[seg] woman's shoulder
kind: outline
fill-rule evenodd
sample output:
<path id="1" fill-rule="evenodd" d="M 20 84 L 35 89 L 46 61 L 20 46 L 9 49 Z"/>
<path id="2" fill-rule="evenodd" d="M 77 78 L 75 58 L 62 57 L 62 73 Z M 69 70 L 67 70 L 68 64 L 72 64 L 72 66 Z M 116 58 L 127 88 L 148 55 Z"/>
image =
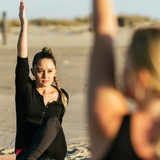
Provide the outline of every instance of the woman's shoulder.
<path id="1" fill-rule="evenodd" d="M 67 98 L 69 101 L 69 95 L 65 89 L 61 88 L 60 89 Z M 51 86 L 57 89 L 58 92 L 59 89 L 54 85 Z"/>
<path id="2" fill-rule="evenodd" d="M 103 88 L 98 89 L 96 93 L 96 97 L 94 101 L 94 103 L 92 107 L 94 107 L 94 113 L 98 118 L 99 122 L 105 131 L 109 138 L 113 137 L 112 138 L 117 134 L 119 127 L 121 124 L 124 116 L 129 114 L 128 106 L 126 100 L 126 99 L 117 89 L 113 88 L 105 87 L 101 87 Z"/>
<path id="3" fill-rule="evenodd" d="M 95 105 L 99 110 L 103 112 L 105 110 L 110 111 L 106 113 L 112 114 L 111 113 L 121 114 L 123 116 L 128 114 L 127 100 L 125 96 L 118 90 L 114 88 L 110 87 L 102 87 L 98 89 L 97 88 L 96 94 L 97 98 L 96 96 L 95 102 L 97 103 L 94 103 L 99 105 Z"/>
<path id="4" fill-rule="evenodd" d="M 68 100 L 69 100 L 69 95 L 66 91 L 65 89 L 61 88 L 61 91 L 64 93 Z"/>

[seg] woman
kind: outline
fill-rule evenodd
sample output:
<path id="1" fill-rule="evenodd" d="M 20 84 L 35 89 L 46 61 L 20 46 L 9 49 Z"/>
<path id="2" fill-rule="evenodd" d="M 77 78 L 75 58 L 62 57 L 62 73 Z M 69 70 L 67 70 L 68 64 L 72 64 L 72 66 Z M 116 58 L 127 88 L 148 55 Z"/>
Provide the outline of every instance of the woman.
<path id="1" fill-rule="evenodd" d="M 16 105 L 17 123 L 16 146 L 16 150 L 17 160 L 40 160 L 44 159 L 48 160 L 53 159 L 59 160 L 63 160 L 67 152 L 67 148 L 65 139 L 63 131 L 61 126 L 63 117 L 68 101 L 68 94 L 64 89 L 60 89 L 57 81 L 56 72 L 57 71 L 55 58 L 53 56 L 51 50 L 45 47 L 40 52 L 35 55 L 33 60 L 31 72 L 35 76 L 35 80 L 31 80 L 29 76 L 29 70 L 27 48 L 27 20 L 25 16 L 25 5 L 23 0 L 20 3 L 20 11 L 19 15 L 21 23 L 21 31 L 18 42 L 18 51 L 16 71 Z M 55 80 L 56 86 L 52 86 L 53 79 Z"/>
<path id="2" fill-rule="evenodd" d="M 127 64 L 124 73 L 124 80 L 126 95 L 135 100 L 139 106 L 137 112 L 131 115 L 126 103 L 127 99 L 116 87 L 114 74 L 113 42 L 116 32 L 117 23 L 114 14 L 112 0 L 94 0 L 94 17 L 95 39 L 91 61 L 90 70 L 89 83 L 88 106 L 89 106 L 88 111 L 89 118 L 93 160 L 137 160 L 141 159 L 148 160 L 156 160 L 160 159 L 160 103 L 160 71 L 159 67 L 160 61 L 160 28 L 153 27 L 151 28 L 144 28 L 136 30 L 132 41 L 127 53 Z"/>

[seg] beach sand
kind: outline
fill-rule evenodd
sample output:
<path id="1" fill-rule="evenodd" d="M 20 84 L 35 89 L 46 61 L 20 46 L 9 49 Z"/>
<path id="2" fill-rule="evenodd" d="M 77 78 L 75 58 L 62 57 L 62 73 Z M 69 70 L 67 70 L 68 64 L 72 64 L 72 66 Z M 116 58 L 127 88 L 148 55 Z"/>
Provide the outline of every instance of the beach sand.
<path id="1" fill-rule="evenodd" d="M 28 26 L 28 34 L 29 62 L 31 67 L 32 60 L 35 53 L 39 52 L 42 48 L 46 46 L 51 48 L 56 58 L 58 71 L 57 70 L 58 80 L 61 88 L 64 88 L 69 94 L 70 98 L 69 105 L 63 120 L 63 128 L 66 136 L 66 140 L 68 145 L 68 150 L 66 160 L 87 160 L 91 158 L 90 145 L 88 130 L 86 96 L 87 89 L 88 69 L 90 59 L 90 55 L 92 47 L 94 34 L 88 30 L 89 26 L 85 26 L 75 27 L 60 27 L 52 26 L 48 27 Z M 7 158 L 8 159 L 15 159 L 14 150 L 15 135 L 16 131 L 15 104 L 15 89 L 14 80 L 15 76 L 16 54 L 16 47 L 20 28 L 16 27 L 10 29 L 10 31 L 7 36 L 7 45 L 2 45 L 2 42 L 0 38 L 0 71 L 1 75 L 0 82 L 0 114 L 1 112 L 0 121 L 0 160 Z M 128 28 L 119 28 L 117 37 L 115 40 L 115 52 L 117 85 L 122 85 L 122 72 L 125 62 L 125 51 L 130 41 L 130 38 L 132 34 L 132 29 Z"/>

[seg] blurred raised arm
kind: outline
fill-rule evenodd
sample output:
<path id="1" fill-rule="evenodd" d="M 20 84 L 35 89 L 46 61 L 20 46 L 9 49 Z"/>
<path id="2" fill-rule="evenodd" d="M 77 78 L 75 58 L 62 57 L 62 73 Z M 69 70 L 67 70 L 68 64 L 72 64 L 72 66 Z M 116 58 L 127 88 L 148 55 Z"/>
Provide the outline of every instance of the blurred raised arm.
<path id="1" fill-rule="evenodd" d="M 91 58 L 90 70 L 89 75 L 89 80 L 88 103 L 88 112 L 90 132 L 92 147 L 92 160 L 101 160 L 110 147 L 111 144 L 117 132 L 117 126 L 121 123 L 122 115 L 124 115 L 126 111 L 123 106 L 125 106 L 125 102 L 122 95 L 117 91 L 115 85 L 114 61 L 113 48 L 113 39 L 116 35 L 117 21 L 114 14 L 113 1 L 111 0 L 93 0 L 93 4 L 94 12 L 93 11 L 94 21 L 95 39 L 92 53 Z"/>
<path id="2" fill-rule="evenodd" d="M 27 36 L 27 28 L 28 24 L 25 13 L 25 4 L 23 0 L 20 2 L 19 12 L 19 16 L 21 24 L 21 29 L 18 41 L 17 48 L 18 52 L 18 56 L 22 58 L 26 58 L 28 55 Z"/>
<path id="3" fill-rule="evenodd" d="M 112 40 L 115 37 L 117 24 L 113 8 L 113 4 L 111 0 L 93 0 L 93 4 L 94 12 L 93 11 L 94 20 L 95 40 L 91 59 L 90 72 L 89 82 L 90 86 L 89 90 L 93 94 L 92 90 L 93 90 L 100 86 L 112 86 L 112 88 L 115 84 L 114 79 L 114 66 Z"/>
<path id="4" fill-rule="evenodd" d="M 89 78 L 89 107 L 93 108 L 96 99 L 95 98 L 98 90 L 103 87 L 108 88 L 115 87 L 114 68 L 113 46 L 113 42 L 112 40 L 114 37 L 116 33 L 116 29 L 117 25 L 115 16 L 114 15 L 113 5 L 112 0 L 93 0 L 93 11 L 94 21 L 95 39 L 92 53 L 91 60 Z"/>

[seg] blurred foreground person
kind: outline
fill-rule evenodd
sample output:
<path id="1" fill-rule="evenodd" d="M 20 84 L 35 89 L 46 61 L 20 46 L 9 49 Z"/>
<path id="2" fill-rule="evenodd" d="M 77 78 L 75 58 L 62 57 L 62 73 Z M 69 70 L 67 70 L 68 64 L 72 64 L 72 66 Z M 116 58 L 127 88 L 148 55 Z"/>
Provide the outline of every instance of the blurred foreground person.
<path id="1" fill-rule="evenodd" d="M 142 28 L 136 30 L 127 53 L 127 64 L 124 70 L 124 80 L 126 95 L 136 101 L 138 105 L 138 109 L 134 114 L 130 115 L 129 109 L 126 102 L 127 100 L 125 96 L 116 88 L 115 77 L 113 52 L 113 38 L 115 37 L 117 24 L 115 17 L 114 18 L 113 4 L 111 0 L 94 0 L 94 19 L 95 39 L 92 56 L 91 57 L 90 74 L 89 78 L 88 111 L 90 128 L 90 132 L 92 148 L 92 153 L 93 155 L 92 160 L 137 160 L 141 159 L 148 160 L 158 160 L 160 156 L 160 28 Z"/>
<path id="2" fill-rule="evenodd" d="M 34 57 L 31 71 L 35 78 L 33 81 L 29 76 L 28 52 L 27 49 L 27 27 L 28 23 L 25 14 L 25 5 L 23 0 L 20 3 L 20 11 L 19 16 L 21 23 L 21 31 L 18 42 L 18 51 L 16 71 L 16 108 L 17 122 L 16 145 L 15 143 L 16 159 L 19 160 L 49 160 L 53 159 L 60 160 L 64 160 L 67 150 L 66 142 L 62 127 L 61 128 L 62 120 L 68 101 L 68 95 L 65 90 L 60 88 L 57 81 L 56 72 L 56 62 L 51 50 L 51 49 L 44 47 L 41 52 L 37 53 Z M 51 85 L 54 79 L 56 86 Z"/>

